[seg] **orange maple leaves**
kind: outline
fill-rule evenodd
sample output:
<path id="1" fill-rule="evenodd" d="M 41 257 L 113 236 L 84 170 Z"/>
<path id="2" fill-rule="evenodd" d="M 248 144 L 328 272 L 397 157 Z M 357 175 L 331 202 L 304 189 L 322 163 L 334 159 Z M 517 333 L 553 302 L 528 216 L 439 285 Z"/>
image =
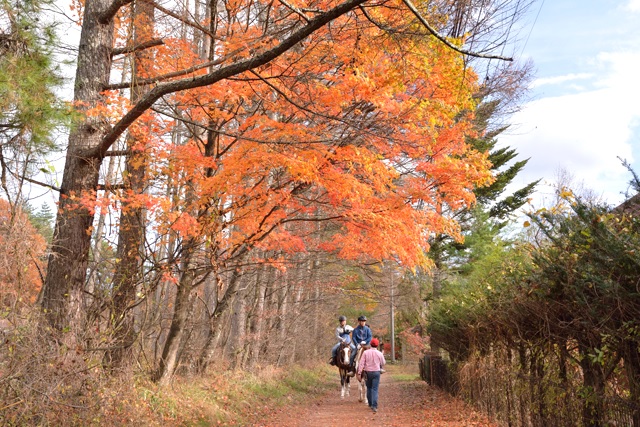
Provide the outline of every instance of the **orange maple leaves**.
<path id="1" fill-rule="evenodd" d="M 434 232 L 460 236 L 456 223 L 442 215 L 442 205 L 458 208 L 474 203 L 473 188 L 492 182 L 486 155 L 471 150 L 464 138 L 473 134 L 471 122 L 475 106 L 471 94 L 476 90 L 475 74 L 464 66 L 460 57 L 435 39 L 400 33 L 386 33 L 356 11 L 331 23 L 267 65 L 208 87 L 180 92 L 165 100 L 173 113 L 154 117 L 157 123 L 136 129 L 156 134 L 146 142 L 151 161 L 148 179 L 156 186 L 149 197 L 165 208 L 155 211 L 154 223 L 160 233 L 171 229 L 185 236 L 206 236 L 220 248 L 232 248 L 245 245 L 296 252 L 311 247 L 332 251 L 344 258 L 397 258 L 410 267 L 426 263 L 427 238 Z M 278 39 L 267 36 L 258 23 L 220 22 L 218 37 L 211 47 L 221 62 L 250 56 L 253 50 L 267 49 Z M 166 39 L 163 47 L 157 49 L 156 74 L 165 76 L 180 68 L 198 68 L 193 75 L 205 72 L 195 64 L 204 62 L 195 45 L 176 39 Z M 373 8 L 369 16 L 399 28 L 409 26 L 394 8 Z M 240 10 L 250 6 L 240 0 L 228 6 Z M 162 188 L 173 187 L 171 196 Z"/>
<path id="2" fill-rule="evenodd" d="M 29 221 L 27 214 L 19 208 L 12 208 L 7 201 L 0 199 L 0 307 L 5 308 L 9 306 L 15 308 L 16 304 L 33 303 L 42 285 L 39 273 L 44 266 L 43 258 L 46 247 L 46 242 Z"/>

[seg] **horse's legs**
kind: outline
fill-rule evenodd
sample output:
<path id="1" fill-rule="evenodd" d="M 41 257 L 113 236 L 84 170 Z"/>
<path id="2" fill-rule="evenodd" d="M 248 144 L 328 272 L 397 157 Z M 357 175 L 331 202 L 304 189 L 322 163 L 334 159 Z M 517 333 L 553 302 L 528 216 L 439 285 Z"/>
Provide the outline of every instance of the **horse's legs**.
<path id="1" fill-rule="evenodd" d="M 366 392 L 366 383 L 363 378 L 363 380 L 359 382 L 358 386 L 359 390 L 359 401 L 362 402 L 364 401 L 365 404 L 369 404 L 368 403 Z"/>

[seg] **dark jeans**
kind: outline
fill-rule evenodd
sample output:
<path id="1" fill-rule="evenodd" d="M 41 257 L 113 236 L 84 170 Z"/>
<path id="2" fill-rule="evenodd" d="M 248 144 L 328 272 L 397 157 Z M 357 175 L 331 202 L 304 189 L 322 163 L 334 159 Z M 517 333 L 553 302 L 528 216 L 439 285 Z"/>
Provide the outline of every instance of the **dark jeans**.
<path id="1" fill-rule="evenodd" d="M 367 371 L 366 383 L 367 389 L 367 397 L 368 403 L 371 408 L 377 409 L 378 405 L 378 390 L 381 376 L 380 371 Z"/>

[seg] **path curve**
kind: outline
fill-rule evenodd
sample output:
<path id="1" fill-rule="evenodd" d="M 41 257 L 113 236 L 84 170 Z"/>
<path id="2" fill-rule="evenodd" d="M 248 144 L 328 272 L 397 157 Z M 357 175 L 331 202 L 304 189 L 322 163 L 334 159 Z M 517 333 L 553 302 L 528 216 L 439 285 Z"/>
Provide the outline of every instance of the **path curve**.
<path id="1" fill-rule="evenodd" d="M 339 378 L 336 371 L 336 389 L 321 397 L 283 409 L 276 414 L 255 426 L 263 427 L 342 427 L 350 425 L 362 426 L 372 423 L 378 426 L 417 426 L 462 427 L 473 426 L 498 427 L 461 401 L 436 388 L 430 386 L 418 378 L 416 369 L 415 375 L 403 373 L 407 368 L 387 365 L 388 373 L 382 374 L 379 395 L 379 408 L 376 414 L 365 404 L 358 401 L 358 391 L 356 381 L 351 385 L 351 395 L 341 400 Z M 353 420 L 362 420 L 359 424 Z"/>

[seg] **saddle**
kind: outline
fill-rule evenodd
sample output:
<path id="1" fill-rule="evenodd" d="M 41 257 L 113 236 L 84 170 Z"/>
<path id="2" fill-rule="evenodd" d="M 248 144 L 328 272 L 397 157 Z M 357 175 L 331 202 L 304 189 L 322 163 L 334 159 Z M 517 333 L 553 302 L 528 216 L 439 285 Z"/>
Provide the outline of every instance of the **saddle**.
<path id="1" fill-rule="evenodd" d="M 358 368 L 359 361 L 365 349 L 364 346 L 360 346 L 360 347 L 357 351 L 353 362 L 350 367 L 349 376 L 353 376 L 357 374 L 356 373 Z"/>

